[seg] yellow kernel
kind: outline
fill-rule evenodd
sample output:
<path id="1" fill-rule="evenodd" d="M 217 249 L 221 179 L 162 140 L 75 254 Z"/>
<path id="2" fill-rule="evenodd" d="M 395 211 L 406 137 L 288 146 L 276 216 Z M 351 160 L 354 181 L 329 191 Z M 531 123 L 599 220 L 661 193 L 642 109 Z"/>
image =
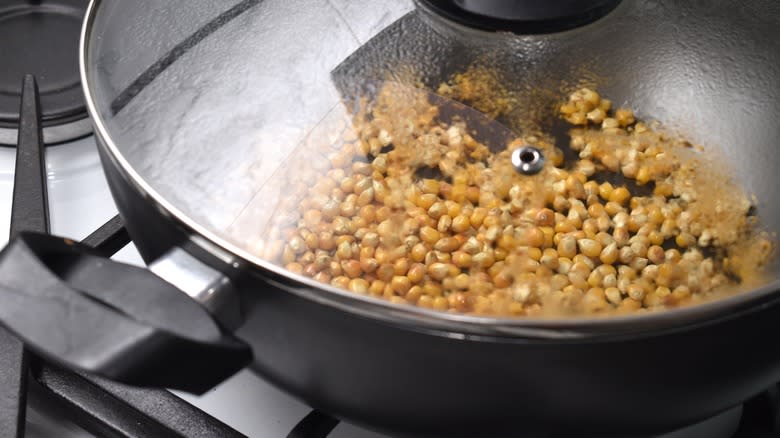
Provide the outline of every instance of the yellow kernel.
<path id="1" fill-rule="evenodd" d="M 473 203 L 477 203 L 479 200 L 480 192 L 478 187 L 470 186 L 467 190 L 466 194 L 469 201 Z"/>
<path id="2" fill-rule="evenodd" d="M 607 182 L 603 182 L 599 187 L 599 194 L 601 198 L 608 201 L 609 200 L 614 189 L 611 183 Z"/>
<path id="3" fill-rule="evenodd" d="M 305 243 L 304 239 L 297 235 L 294 235 L 288 243 L 289 248 L 292 250 L 295 255 L 299 255 L 306 251 L 307 247 L 306 243 Z"/>
<path id="4" fill-rule="evenodd" d="M 435 243 L 434 248 L 437 251 L 448 252 L 452 252 L 460 247 L 460 242 L 454 237 L 446 237 L 439 240 Z"/>
<path id="5" fill-rule="evenodd" d="M 618 108 L 615 112 L 615 118 L 619 126 L 624 127 L 628 126 L 634 123 L 635 119 L 633 111 L 629 108 Z"/>
<path id="6" fill-rule="evenodd" d="M 622 295 L 619 289 L 615 287 L 609 287 L 605 289 L 604 294 L 608 301 L 614 305 L 619 305 L 622 301 Z"/>
<path id="7" fill-rule="evenodd" d="M 443 202 L 435 202 L 428 210 L 428 214 L 432 219 L 438 220 L 442 216 L 447 213 L 447 209 Z"/>
<path id="8" fill-rule="evenodd" d="M 478 207 L 473 212 L 469 219 L 471 226 L 477 228 L 481 226 L 483 221 L 487 217 L 488 211 L 486 208 Z"/>
<path id="9" fill-rule="evenodd" d="M 452 186 L 450 195 L 450 199 L 456 202 L 461 203 L 466 200 L 466 195 L 467 189 L 464 184 L 456 184 Z"/>
<path id="10" fill-rule="evenodd" d="M 602 286 L 603 282 L 603 277 L 599 271 L 593 271 L 588 275 L 587 280 L 587 282 L 590 287 L 597 287 Z"/>
<path id="11" fill-rule="evenodd" d="M 331 280 L 331 276 L 328 272 L 324 271 L 321 271 L 314 275 L 313 279 L 320 282 L 325 283 L 329 283 Z"/>
<path id="12" fill-rule="evenodd" d="M 405 295 L 405 299 L 411 304 L 417 304 L 419 300 L 423 295 L 423 289 L 417 285 L 413 285 Z"/>
<path id="13" fill-rule="evenodd" d="M 441 296 L 442 294 L 442 288 L 439 284 L 432 282 L 428 282 L 423 285 L 423 289 L 424 293 L 432 297 Z"/>
<path id="14" fill-rule="evenodd" d="M 634 311 L 642 307 L 642 302 L 629 297 L 626 297 L 621 303 L 618 308 L 618 312 L 629 312 Z"/>
<path id="15" fill-rule="evenodd" d="M 387 298 L 391 303 L 396 304 L 405 304 L 407 303 L 405 299 L 399 296 L 391 296 Z"/>
<path id="16" fill-rule="evenodd" d="M 353 278 L 360 276 L 362 272 L 361 265 L 359 261 L 355 260 L 343 260 L 341 263 L 341 267 L 343 271 L 348 277 Z"/>
<path id="17" fill-rule="evenodd" d="M 372 295 L 377 296 L 382 295 L 383 292 L 385 288 L 386 284 L 384 281 L 380 280 L 374 280 L 369 287 L 369 293 Z"/>
<path id="18" fill-rule="evenodd" d="M 602 246 L 598 241 L 590 239 L 580 239 L 577 243 L 582 254 L 588 257 L 597 257 L 601 254 L 602 250 Z"/>
<path id="19" fill-rule="evenodd" d="M 343 273 L 340 262 L 333 260 L 332 260 L 328 268 L 329 272 L 334 276 L 341 276 Z"/>
<path id="20" fill-rule="evenodd" d="M 578 272 L 569 272 L 568 277 L 572 287 L 573 286 L 578 289 L 585 290 L 589 288 L 589 286 L 585 276 Z"/>
<path id="21" fill-rule="evenodd" d="M 390 264 L 386 263 L 382 264 L 377 268 L 376 273 L 377 278 L 386 282 L 390 281 L 394 275 L 394 267 Z"/>
<path id="22" fill-rule="evenodd" d="M 577 241 L 574 236 L 568 235 L 564 235 L 561 239 L 558 245 L 557 250 L 559 257 L 573 258 L 576 254 L 577 248 Z"/>
<path id="23" fill-rule="evenodd" d="M 392 289 L 400 295 L 404 295 L 408 292 L 412 285 L 410 279 L 404 276 L 394 276 L 391 281 L 391 285 Z"/>
<path id="24" fill-rule="evenodd" d="M 319 245 L 319 239 L 316 233 L 309 233 L 304 240 L 306 245 L 310 250 L 314 250 L 318 249 Z"/>
<path id="25" fill-rule="evenodd" d="M 405 275 L 407 272 L 409 268 L 409 261 L 405 258 L 399 258 L 393 263 L 394 273 L 396 275 Z"/>
<path id="26" fill-rule="evenodd" d="M 652 245 L 647 251 L 647 257 L 649 261 L 655 264 L 662 264 L 665 260 L 665 252 L 662 247 L 657 245 Z"/>
<path id="27" fill-rule="evenodd" d="M 368 294 L 369 283 L 365 280 L 361 278 L 354 278 L 349 281 L 348 288 L 350 291 L 361 294 Z"/>
<path id="28" fill-rule="evenodd" d="M 448 295 L 447 299 L 449 307 L 458 311 L 465 311 L 468 305 L 467 300 L 466 294 L 459 292 L 455 292 Z"/>
<path id="29" fill-rule="evenodd" d="M 408 270 L 406 274 L 407 278 L 414 284 L 419 284 L 424 278 L 426 269 L 424 265 L 420 263 L 414 263 Z"/>
<path id="30" fill-rule="evenodd" d="M 680 261 L 682 257 L 680 253 L 677 249 L 672 248 L 672 249 L 667 250 L 665 253 L 665 260 L 674 263 L 676 263 Z"/>
<path id="31" fill-rule="evenodd" d="M 336 243 L 332 233 L 328 232 L 323 232 L 319 234 L 319 248 L 328 251 L 332 250 L 336 247 Z"/>
<path id="32" fill-rule="evenodd" d="M 554 230 L 557 233 L 569 233 L 574 232 L 577 228 L 572 222 L 567 219 L 563 219 L 562 221 L 556 223 Z"/>
<path id="33" fill-rule="evenodd" d="M 662 233 L 656 230 L 652 230 L 648 235 L 648 238 L 651 244 L 656 245 L 662 245 L 664 241 L 664 238 Z"/>
<path id="34" fill-rule="evenodd" d="M 350 279 L 344 276 L 337 276 L 330 281 L 331 285 L 344 289 L 348 289 L 350 281 Z"/>
<path id="35" fill-rule="evenodd" d="M 688 233 L 680 233 L 675 238 L 675 242 L 678 246 L 682 248 L 686 248 L 691 245 L 695 243 L 696 239 L 692 235 Z"/>
<path id="36" fill-rule="evenodd" d="M 450 200 L 445 201 L 445 203 L 447 210 L 447 215 L 448 215 L 453 218 L 457 217 L 460 214 L 461 210 L 461 204 L 458 203 Z"/>
<path id="37" fill-rule="evenodd" d="M 439 241 L 440 237 L 439 231 L 434 228 L 429 226 L 425 226 L 420 230 L 419 235 L 422 240 L 427 243 L 431 244 L 435 244 Z"/>
<path id="38" fill-rule="evenodd" d="M 418 300 L 416 304 L 420 307 L 430 309 L 434 308 L 433 307 L 433 303 L 434 299 L 431 297 L 427 295 L 421 295 Z M 411 294 L 411 290 L 410 292 L 407 296 Z"/>
<path id="39" fill-rule="evenodd" d="M 544 246 L 545 241 L 545 237 L 544 233 L 540 228 L 536 227 L 531 227 L 526 230 L 523 234 L 523 239 L 518 243 L 522 246 L 526 246 L 539 248 Z"/>
<path id="40" fill-rule="evenodd" d="M 602 122 L 601 127 L 604 130 L 612 129 L 620 127 L 618 121 L 614 118 L 608 117 Z"/>
<path id="41" fill-rule="evenodd" d="M 466 273 L 461 273 L 454 278 L 454 284 L 456 288 L 464 290 L 469 288 L 470 280 L 469 275 L 465 274 Z"/>
<path id="42" fill-rule="evenodd" d="M 463 215 L 458 215 L 453 219 L 451 229 L 457 233 L 462 233 L 467 231 L 471 226 L 470 220 L 467 216 Z"/>
<path id="43" fill-rule="evenodd" d="M 433 301 L 433 308 L 437 310 L 446 310 L 449 306 L 448 301 L 445 297 L 437 296 Z"/>
<path id="44" fill-rule="evenodd" d="M 440 217 L 436 227 L 437 229 L 440 233 L 446 233 L 451 228 L 452 224 L 452 218 L 448 215 L 444 215 Z"/>
<path id="45" fill-rule="evenodd" d="M 598 124 L 602 123 L 605 117 L 606 117 L 606 113 L 603 109 L 599 108 L 597 108 L 587 113 L 586 116 L 589 121 L 593 123 Z"/>
<path id="46" fill-rule="evenodd" d="M 627 293 L 629 297 L 633 299 L 641 302 L 645 295 L 645 291 L 643 287 L 637 284 L 632 284 L 628 286 Z"/>
<path id="47" fill-rule="evenodd" d="M 447 264 L 439 262 L 435 262 L 428 266 L 428 273 L 433 279 L 441 281 L 447 276 L 449 272 L 449 268 Z"/>
<path id="48" fill-rule="evenodd" d="M 489 253 L 485 252 L 481 252 L 476 254 L 472 257 L 472 263 L 475 267 L 484 269 L 490 267 L 495 261 L 494 257 Z"/>
<path id="49" fill-rule="evenodd" d="M 559 266 L 559 258 L 557 253 L 553 248 L 545 249 L 539 261 L 542 265 L 547 267 L 555 271 Z"/>
<path id="50" fill-rule="evenodd" d="M 613 242 L 604 247 L 599 256 L 602 263 L 609 265 L 616 263 L 619 255 L 619 251 L 616 242 Z"/>
<path id="51" fill-rule="evenodd" d="M 605 205 L 605 210 L 609 216 L 614 216 L 623 211 L 624 211 L 623 207 L 618 203 L 609 201 Z"/>
<path id="52" fill-rule="evenodd" d="M 528 248 L 527 253 L 528 257 L 532 260 L 539 261 L 541 258 L 543 254 L 541 249 L 536 247 L 530 247 L 532 248 Z"/>
<path id="53" fill-rule="evenodd" d="M 650 173 L 648 168 L 644 166 L 640 167 L 635 177 L 638 184 L 643 185 L 649 182 L 650 180 Z"/>
<path id="54" fill-rule="evenodd" d="M 432 179 L 423 179 L 420 185 L 422 191 L 426 194 L 431 194 L 438 195 L 440 188 L 440 184 L 438 180 Z"/>
<path id="55" fill-rule="evenodd" d="M 472 257 L 469 253 L 462 251 L 455 251 L 452 255 L 452 263 L 456 266 L 460 268 L 467 268 L 471 266 L 472 262 Z"/>
<path id="56" fill-rule="evenodd" d="M 554 212 L 547 208 L 543 208 L 537 212 L 534 219 L 537 226 L 548 227 L 555 225 L 555 219 Z"/>
<path id="57" fill-rule="evenodd" d="M 627 188 L 623 187 L 619 187 L 614 189 L 611 193 L 609 197 L 609 201 L 614 202 L 621 204 L 625 203 L 630 197 L 630 193 Z"/>
<path id="58" fill-rule="evenodd" d="M 373 273 L 378 268 L 380 264 L 376 259 L 372 258 L 361 258 L 360 263 L 359 261 L 360 269 L 365 273 Z"/>
<path id="59" fill-rule="evenodd" d="M 438 198 L 436 194 L 428 193 L 417 196 L 414 200 L 417 206 L 426 210 L 427 210 L 436 202 Z"/>
<path id="60" fill-rule="evenodd" d="M 416 243 L 412 248 L 410 255 L 411 259 L 415 262 L 423 262 L 428 252 L 428 248 L 422 243 Z"/>
<path id="61" fill-rule="evenodd" d="M 512 249 L 517 246 L 513 235 L 503 234 L 499 236 L 497 241 L 497 245 L 499 249 L 503 249 L 508 251 Z M 542 233 L 542 239 L 541 243 L 544 244 L 544 236 Z"/>
<path id="62" fill-rule="evenodd" d="M 343 240 L 338 246 L 336 252 L 336 256 L 343 260 L 351 258 L 353 253 L 352 248 L 349 242 Z"/>

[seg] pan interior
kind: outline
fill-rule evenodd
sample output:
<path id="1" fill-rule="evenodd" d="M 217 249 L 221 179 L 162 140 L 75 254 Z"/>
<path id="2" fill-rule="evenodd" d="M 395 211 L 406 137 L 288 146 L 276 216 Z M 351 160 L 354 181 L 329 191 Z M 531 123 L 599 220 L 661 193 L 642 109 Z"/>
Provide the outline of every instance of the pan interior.
<path id="1" fill-rule="evenodd" d="M 86 42 L 86 75 L 97 114 L 116 152 L 151 195 L 247 259 L 258 260 L 256 248 L 264 243 L 273 218 L 285 214 L 283 201 L 290 181 L 328 159 L 326 152 L 307 150 L 307 140 L 313 135 L 330 135 L 319 127 L 346 114 L 353 90 L 378 80 L 418 81 L 432 87 L 471 64 L 485 65 L 512 79 L 505 85 L 523 97 L 540 121 L 552 119 L 555 105 L 580 84 L 590 84 L 617 104 L 633 107 L 640 118 L 655 119 L 682 132 L 694 142 L 719 150 L 740 183 L 755 197 L 761 224 L 774 233 L 780 218 L 775 180 L 780 158 L 776 148 L 780 132 L 780 4 L 769 0 L 708 6 L 707 2 L 625 1 L 609 15 L 585 27 L 561 33 L 531 36 L 488 33 L 463 28 L 430 15 L 410 2 L 373 0 L 359 6 L 345 0 L 318 1 L 248 0 L 223 2 L 172 0 L 151 8 L 132 1 L 100 0 Z"/>

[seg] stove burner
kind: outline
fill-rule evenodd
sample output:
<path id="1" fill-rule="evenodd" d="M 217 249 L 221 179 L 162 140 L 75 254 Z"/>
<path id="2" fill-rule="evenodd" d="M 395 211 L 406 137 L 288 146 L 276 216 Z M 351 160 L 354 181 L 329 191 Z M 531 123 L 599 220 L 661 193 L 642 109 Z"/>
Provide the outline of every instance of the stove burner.
<path id="1" fill-rule="evenodd" d="M 39 85 L 44 141 L 48 144 L 75 139 L 92 132 L 80 83 L 78 60 L 78 47 L 81 24 L 88 2 L 84 0 L 5 0 L 0 3 L 0 51 L 2 58 L 0 65 L 0 144 L 15 145 L 17 141 L 20 103 L 23 77 L 28 74 L 34 75 Z"/>

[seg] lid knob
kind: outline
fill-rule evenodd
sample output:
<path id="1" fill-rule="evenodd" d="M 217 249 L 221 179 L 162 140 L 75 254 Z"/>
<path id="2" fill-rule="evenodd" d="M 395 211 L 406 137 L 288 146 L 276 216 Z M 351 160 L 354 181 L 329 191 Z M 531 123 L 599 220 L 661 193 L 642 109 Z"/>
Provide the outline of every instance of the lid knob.
<path id="1" fill-rule="evenodd" d="M 511 157 L 511 161 L 515 169 L 520 173 L 526 175 L 532 175 L 538 173 L 543 168 L 545 160 L 544 156 L 540 150 L 534 147 L 528 146 L 524 146 L 513 150 Z"/>
<path id="2" fill-rule="evenodd" d="M 522 34 L 533 34 L 557 32 L 574 28 L 590 23 L 607 14 L 619 4 L 621 0 L 592 0 L 588 1 L 578 0 L 417 0 L 419 4 L 430 11 L 467 26 L 492 31 L 506 31 Z"/>

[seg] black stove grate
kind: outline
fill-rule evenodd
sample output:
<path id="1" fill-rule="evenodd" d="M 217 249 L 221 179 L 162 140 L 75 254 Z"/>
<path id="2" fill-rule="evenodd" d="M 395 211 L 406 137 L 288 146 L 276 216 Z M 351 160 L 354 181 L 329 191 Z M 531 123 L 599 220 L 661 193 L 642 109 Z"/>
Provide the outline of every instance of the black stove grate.
<path id="1" fill-rule="evenodd" d="M 44 164 L 40 106 L 37 84 L 33 76 L 28 75 L 24 77 L 21 89 L 21 97 L 17 152 L 11 215 L 10 238 L 24 231 L 30 231 L 48 233 L 49 227 L 45 166 Z M 28 354 L 24 351 L 23 344 L 4 329 L 0 329 L 0 391 L 4 394 L 13 394 L 14 397 L 0 397 L 0 429 L 12 436 L 24 436 Z"/>

